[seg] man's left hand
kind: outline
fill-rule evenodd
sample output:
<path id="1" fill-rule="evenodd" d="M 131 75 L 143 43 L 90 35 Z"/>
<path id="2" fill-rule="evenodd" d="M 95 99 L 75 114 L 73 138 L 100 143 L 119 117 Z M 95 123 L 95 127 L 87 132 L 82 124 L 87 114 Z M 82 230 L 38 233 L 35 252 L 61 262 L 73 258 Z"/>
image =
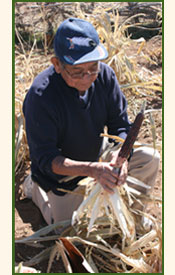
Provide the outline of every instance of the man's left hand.
<path id="1" fill-rule="evenodd" d="M 124 158 L 118 157 L 120 149 L 119 150 L 112 152 L 112 158 L 110 164 L 115 170 L 115 167 L 120 168 L 120 171 L 117 183 L 117 185 L 121 185 L 125 183 L 126 181 L 126 180 L 128 173 L 128 162 L 126 158 Z"/>

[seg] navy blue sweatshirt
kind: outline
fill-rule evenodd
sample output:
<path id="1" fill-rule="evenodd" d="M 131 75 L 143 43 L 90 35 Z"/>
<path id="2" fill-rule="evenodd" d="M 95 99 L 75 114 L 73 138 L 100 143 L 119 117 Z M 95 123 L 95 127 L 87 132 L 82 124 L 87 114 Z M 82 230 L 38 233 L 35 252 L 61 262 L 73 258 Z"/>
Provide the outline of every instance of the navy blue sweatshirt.
<path id="1" fill-rule="evenodd" d="M 120 89 L 114 71 L 104 63 L 100 63 L 100 72 L 97 78 L 88 91 L 85 103 L 81 98 L 78 91 L 74 88 L 69 87 L 63 79 L 60 74 L 57 74 L 53 66 L 51 66 L 38 75 L 35 79 L 25 98 L 23 106 L 23 110 L 26 122 L 26 130 L 28 143 L 30 152 L 32 177 L 47 193 L 51 189 L 55 194 L 63 195 L 64 193 L 56 190 L 57 187 L 72 190 L 77 186 L 77 182 L 83 177 L 79 177 L 67 183 L 57 183 L 64 176 L 53 173 L 51 168 L 51 164 L 54 158 L 60 155 L 74 160 L 83 161 L 97 161 L 101 152 L 102 140 L 100 134 L 104 132 L 104 126 L 108 126 L 108 133 L 125 138 L 127 134 L 130 124 L 128 120 L 126 99 Z"/>

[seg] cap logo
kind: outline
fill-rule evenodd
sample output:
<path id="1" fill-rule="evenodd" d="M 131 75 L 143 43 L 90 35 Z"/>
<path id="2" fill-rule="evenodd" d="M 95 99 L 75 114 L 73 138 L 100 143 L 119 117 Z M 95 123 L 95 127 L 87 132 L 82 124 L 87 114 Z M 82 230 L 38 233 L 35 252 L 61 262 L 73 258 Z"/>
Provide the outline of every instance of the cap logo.
<path id="1" fill-rule="evenodd" d="M 69 39 L 70 44 L 69 49 L 74 49 L 74 44 L 72 38 L 67 38 L 68 41 Z"/>
<path id="2" fill-rule="evenodd" d="M 95 47 L 97 45 L 96 42 L 89 38 L 82 37 L 78 37 L 68 38 L 67 36 L 67 40 L 69 40 L 70 44 L 70 45 L 68 49 L 74 49 L 76 45 L 77 46 L 81 46 L 90 47 L 88 46 Z"/>

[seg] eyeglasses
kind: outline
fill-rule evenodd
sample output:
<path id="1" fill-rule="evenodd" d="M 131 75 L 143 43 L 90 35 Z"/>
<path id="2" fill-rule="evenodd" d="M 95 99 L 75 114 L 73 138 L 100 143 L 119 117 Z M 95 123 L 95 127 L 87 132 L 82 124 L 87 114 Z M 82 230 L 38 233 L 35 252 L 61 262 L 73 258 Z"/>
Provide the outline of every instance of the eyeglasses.
<path id="1" fill-rule="evenodd" d="M 66 68 L 64 64 L 62 62 L 62 66 L 63 68 L 69 76 L 73 79 L 80 79 L 84 77 L 86 75 L 90 76 L 94 76 L 98 74 L 101 70 L 98 68 L 97 70 L 84 72 L 80 73 L 70 73 Z"/>

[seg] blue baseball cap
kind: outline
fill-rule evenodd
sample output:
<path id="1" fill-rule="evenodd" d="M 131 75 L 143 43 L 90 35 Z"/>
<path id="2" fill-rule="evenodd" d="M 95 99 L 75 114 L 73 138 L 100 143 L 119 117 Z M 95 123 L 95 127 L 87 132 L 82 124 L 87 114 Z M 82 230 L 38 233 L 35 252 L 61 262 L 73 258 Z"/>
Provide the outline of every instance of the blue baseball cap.
<path id="1" fill-rule="evenodd" d="M 88 62 L 102 60 L 108 58 L 108 53 L 102 43 L 100 43 L 98 34 L 92 24 L 84 20 L 76 18 L 69 18 L 62 22 L 57 31 L 54 40 L 54 48 L 56 56 L 63 62 L 72 65 L 80 64 Z"/>

